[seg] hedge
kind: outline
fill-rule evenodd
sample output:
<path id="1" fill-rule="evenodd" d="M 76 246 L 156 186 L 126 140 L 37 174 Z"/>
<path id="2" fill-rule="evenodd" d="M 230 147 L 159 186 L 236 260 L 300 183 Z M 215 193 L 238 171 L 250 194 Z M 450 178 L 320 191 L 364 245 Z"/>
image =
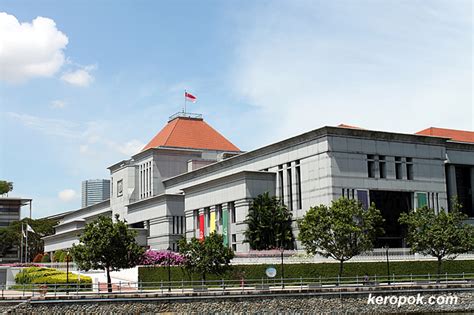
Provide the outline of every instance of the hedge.
<path id="1" fill-rule="evenodd" d="M 92 279 L 90 277 L 81 275 L 78 282 L 78 274 L 69 273 L 67 278 L 66 272 L 51 268 L 39 267 L 28 267 L 30 268 L 25 268 L 21 271 L 15 276 L 15 282 L 20 285 L 43 284 L 70 284 L 71 287 L 75 287 L 79 283 L 81 288 L 91 288 Z"/>
<path id="2" fill-rule="evenodd" d="M 339 264 L 335 263 L 307 263 L 305 264 L 284 264 L 284 271 L 285 278 L 320 278 L 337 277 L 339 269 Z M 238 280 L 243 277 L 246 279 L 257 279 L 266 278 L 265 271 L 267 267 L 274 266 L 277 271 L 277 277 L 281 277 L 281 265 L 259 264 L 261 265 L 233 265 L 225 274 L 218 276 L 209 274 L 205 276 L 207 280 Z M 436 274 L 437 270 L 437 261 L 410 261 L 402 262 L 398 261 L 396 262 L 390 262 L 390 274 L 401 275 L 417 275 Z M 387 267 L 386 262 L 348 262 L 344 264 L 344 271 L 343 276 L 348 277 L 362 277 L 367 273 L 370 277 L 379 276 L 383 277 L 387 275 Z M 153 282 L 168 281 L 168 271 L 167 267 L 158 267 L 140 266 L 138 272 L 139 281 L 144 282 Z M 474 260 L 456 260 L 443 262 L 443 272 L 451 274 L 474 273 Z M 182 267 L 177 267 L 171 266 L 171 281 L 201 280 L 201 275 L 196 274 L 192 274 L 191 278 Z"/>

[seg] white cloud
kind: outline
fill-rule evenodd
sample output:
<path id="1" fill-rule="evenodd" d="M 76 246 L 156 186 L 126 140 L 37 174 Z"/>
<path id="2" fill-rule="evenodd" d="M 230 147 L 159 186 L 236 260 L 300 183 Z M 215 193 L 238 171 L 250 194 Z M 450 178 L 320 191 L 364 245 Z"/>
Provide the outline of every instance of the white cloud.
<path id="1" fill-rule="evenodd" d="M 69 143 L 72 141 L 77 141 L 80 154 L 98 154 L 105 151 L 104 148 L 108 148 L 110 152 L 119 153 L 123 156 L 128 157 L 141 151 L 145 144 L 136 139 L 126 140 L 120 142 L 109 138 L 110 130 L 114 128 L 108 121 L 93 121 L 85 123 L 76 123 L 68 120 L 44 118 L 31 115 L 12 112 L 8 112 L 7 116 L 19 122 L 23 125 L 27 127 L 40 132 L 46 135 L 57 136 L 68 139 Z"/>
<path id="2" fill-rule="evenodd" d="M 50 106 L 53 108 L 57 109 L 61 109 L 65 107 L 66 106 L 66 102 L 63 100 L 54 100 L 52 101 Z"/>
<path id="3" fill-rule="evenodd" d="M 134 139 L 133 140 L 120 144 L 114 143 L 110 143 L 110 146 L 113 148 L 117 151 L 127 156 L 131 156 L 138 153 L 144 148 L 145 144 L 138 140 Z"/>
<path id="4" fill-rule="evenodd" d="M 75 190 L 70 189 L 67 189 L 63 190 L 58 193 L 58 197 L 61 201 L 65 202 L 69 202 L 75 200 L 78 196 L 78 195 Z"/>
<path id="5" fill-rule="evenodd" d="M 267 6 L 258 7 L 253 14 L 236 13 L 242 26 L 237 39 L 236 60 L 230 78 L 230 84 L 239 98 L 256 109 L 258 121 L 264 131 L 258 141 L 269 142 L 326 125 L 336 125 L 342 122 L 368 128 L 407 132 L 413 132 L 433 125 L 462 129 L 473 129 L 471 44 L 472 26 L 471 4 L 459 2 L 457 6 L 449 6 L 442 2 L 418 3 L 411 2 L 379 3 L 375 6 L 372 1 L 354 4 L 350 1 L 324 2 L 273 2 L 270 11 Z"/>
<path id="6" fill-rule="evenodd" d="M 68 39 L 66 35 L 57 29 L 55 22 L 51 19 L 42 17 L 37 17 L 30 23 L 20 23 L 15 16 L 0 11 L 0 80 L 15 83 L 22 82 L 35 77 L 52 77 L 61 67 L 65 61 L 65 57 L 63 51 L 66 47 L 68 43 Z"/>
<path id="7" fill-rule="evenodd" d="M 94 70 L 95 70 L 96 67 L 92 65 L 84 67 L 83 67 L 74 71 L 70 71 L 65 73 L 61 76 L 61 80 L 62 80 L 72 85 L 78 86 L 81 87 L 86 87 L 90 85 L 94 80 L 94 77 L 92 76 L 90 72 Z"/>

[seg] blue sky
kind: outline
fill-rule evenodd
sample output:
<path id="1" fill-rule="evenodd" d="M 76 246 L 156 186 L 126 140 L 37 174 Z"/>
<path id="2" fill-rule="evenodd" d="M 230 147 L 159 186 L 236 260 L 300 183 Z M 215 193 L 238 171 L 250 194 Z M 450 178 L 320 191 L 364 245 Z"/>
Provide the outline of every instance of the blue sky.
<path id="1" fill-rule="evenodd" d="M 14 181 L 15 189 L 11 196 L 33 197 L 34 214 L 38 217 L 78 208 L 80 204 L 80 181 L 90 178 L 109 178 L 107 167 L 133 154 L 162 128 L 169 116 L 182 108 L 184 88 L 198 96 L 198 102 L 188 107 L 189 111 L 201 113 L 208 122 L 243 150 L 248 150 L 325 125 L 350 124 L 373 129 L 412 133 L 430 126 L 473 130 L 472 2 L 460 0 L 432 1 L 249 1 L 0 1 L 0 49 L 0 178 Z"/>

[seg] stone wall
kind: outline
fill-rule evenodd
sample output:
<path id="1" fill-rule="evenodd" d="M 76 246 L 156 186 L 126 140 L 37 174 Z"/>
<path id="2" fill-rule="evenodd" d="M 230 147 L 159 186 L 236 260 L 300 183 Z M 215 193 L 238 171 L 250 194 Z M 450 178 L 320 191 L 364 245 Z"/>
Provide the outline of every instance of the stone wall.
<path id="1" fill-rule="evenodd" d="M 425 303 L 430 295 L 447 297 L 455 296 L 459 299 L 455 305 L 409 305 L 368 305 L 368 297 L 367 293 L 356 295 L 338 295 L 338 294 L 319 296 L 305 294 L 293 295 L 269 295 L 210 297 L 189 298 L 181 300 L 170 298 L 157 298 L 153 300 L 135 299 L 122 299 L 118 298 L 112 301 L 104 302 L 82 302 L 78 301 L 63 303 L 42 303 L 38 300 L 31 303 L 23 303 L 10 310 L 9 314 L 41 313 L 50 314 L 72 314 L 79 313 L 86 314 L 90 313 L 101 314 L 128 314 L 169 312 L 188 313 L 208 313 L 212 312 L 223 313 L 256 313 L 266 312 L 273 313 L 277 312 L 302 313 L 360 314 L 369 313 L 397 313 L 470 312 L 474 312 L 474 291 L 466 291 L 462 292 L 438 292 L 430 294 L 422 294 Z M 383 293 L 372 292 L 378 296 L 383 296 Z M 403 293 L 407 295 L 417 295 L 417 293 Z M 402 293 L 392 292 L 389 296 Z"/>

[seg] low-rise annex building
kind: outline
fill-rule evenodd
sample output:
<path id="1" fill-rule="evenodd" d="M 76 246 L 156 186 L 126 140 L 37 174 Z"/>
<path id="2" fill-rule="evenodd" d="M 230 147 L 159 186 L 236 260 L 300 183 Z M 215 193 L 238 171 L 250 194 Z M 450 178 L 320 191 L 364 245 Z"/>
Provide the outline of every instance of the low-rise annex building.
<path id="1" fill-rule="evenodd" d="M 133 227 L 142 231 L 142 244 L 154 249 L 177 248 L 178 238 L 204 237 L 214 231 L 223 234 L 225 244 L 238 252 L 246 252 L 250 248 L 244 241 L 245 220 L 251 200 L 265 191 L 277 196 L 292 210 L 294 220 L 302 217 L 311 206 L 328 203 L 341 196 L 357 199 L 365 206 L 372 202 L 380 209 L 385 220 L 385 235 L 377 240 L 377 246 L 406 247 L 404 237 L 406 232 L 398 222 L 399 214 L 426 204 L 439 212 L 442 208 L 448 209 L 450 197 L 457 196 L 464 206 L 463 210 L 474 222 L 474 132 L 434 128 L 425 129 L 418 134 L 407 134 L 367 130 L 345 125 L 321 128 L 248 152 L 244 153 L 204 122 L 201 115 L 182 113 L 170 117 L 169 123 L 139 153 L 108 168 L 111 174 L 111 199 L 97 205 L 72 212 L 64 217 L 56 229 L 56 234 L 45 238 L 45 252 L 69 247 L 77 241 L 81 226 L 99 214 L 112 215 L 117 213 Z M 293 232 L 298 233 L 296 223 Z M 68 240 L 63 239 L 69 233 Z"/>

